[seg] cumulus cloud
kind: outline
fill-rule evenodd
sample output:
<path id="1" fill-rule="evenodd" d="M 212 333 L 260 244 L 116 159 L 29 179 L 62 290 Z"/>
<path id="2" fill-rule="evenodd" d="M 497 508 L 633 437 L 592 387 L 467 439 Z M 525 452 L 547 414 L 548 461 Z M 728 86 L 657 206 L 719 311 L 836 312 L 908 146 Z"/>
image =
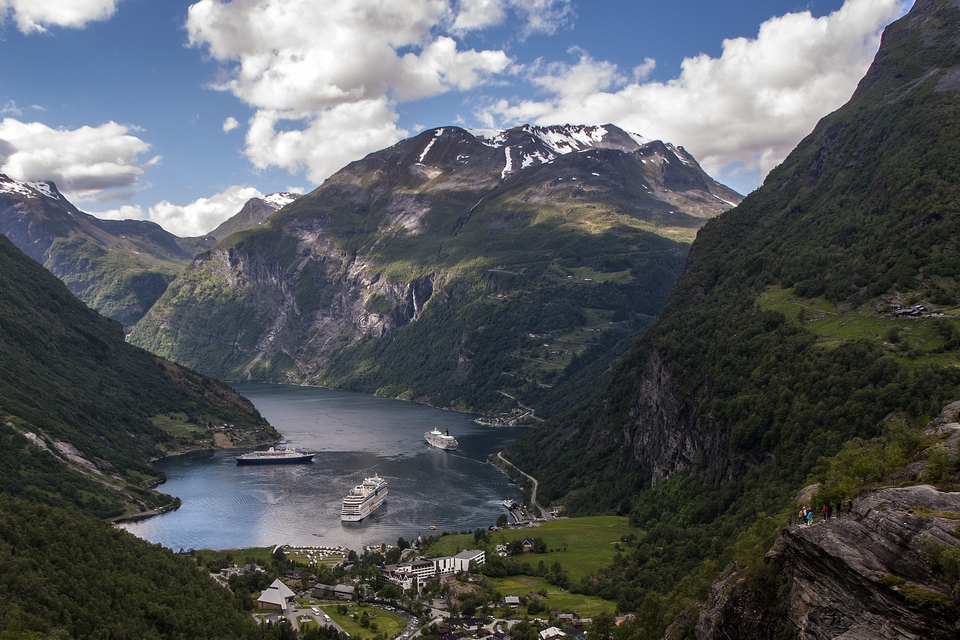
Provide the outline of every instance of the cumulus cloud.
<path id="1" fill-rule="evenodd" d="M 568 25 L 575 15 L 570 0 L 460 0 L 453 24 L 453 31 L 458 32 L 474 30 L 502 24 L 511 12 L 518 16 L 522 29 L 522 35 L 526 36 L 535 33 L 551 34 Z"/>
<path id="2" fill-rule="evenodd" d="M 248 200 L 264 195 L 254 187 L 232 186 L 227 189 L 208 198 L 201 198 L 185 205 L 177 205 L 165 200 L 150 207 L 147 218 L 159 224 L 172 233 L 181 237 L 189 237 L 200 236 L 210 232 L 226 220 L 239 212 Z M 94 214 L 102 218 L 104 214 Z"/>
<path id="3" fill-rule="evenodd" d="M 501 23 L 515 15 L 529 31 L 550 31 L 572 15 L 569 0 L 417 0 L 390 3 L 379 0 L 291 0 L 281 3 L 258 0 L 201 0 L 190 7 L 186 27 L 190 44 L 205 50 L 224 67 L 213 88 L 230 92 L 256 110 L 248 128 L 246 155 L 259 168 L 276 166 L 303 172 L 317 182 L 357 157 L 391 144 L 409 133 L 397 127 L 397 104 L 455 91 L 473 89 L 512 69 L 513 63 L 504 51 L 466 49 L 457 42 L 456 34 Z"/>
<path id="4" fill-rule="evenodd" d="M 478 115 L 487 125 L 531 122 L 614 123 L 643 135 L 685 145 L 714 176 L 735 169 L 753 174 L 753 184 L 784 158 L 822 116 L 847 101 L 873 58 L 884 26 L 906 12 L 910 3 L 906 0 L 847 0 L 837 12 L 816 19 L 807 11 L 772 18 L 761 25 L 757 37 L 725 40 L 720 58 L 703 55 L 683 60 L 681 76 L 667 82 L 643 81 L 655 63 L 649 59 L 632 71 L 633 79 L 608 62 L 595 60 L 581 51 L 575 64 L 555 64 L 535 68 L 531 81 L 544 91 L 545 100 L 502 100 L 485 107 Z"/>
<path id="5" fill-rule="evenodd" d="M 225 119 L 222 126 L 223 132 L 227 133 L 239 127 L 239 123 L 237 119 L 231 116 Z"/>
<path id="6" fill-rule="evenodd" d="M 0 123 L 0 172 L 18 180 L 53 180 L 64 195 L 79 203 L 95 198 L 100 199 L 107 190 L 135 187 L 143 173 L 161 160 L 156 155 L 143 163 L 139 157 L 148 152 L 150 145 L 131 133 L 130 127 L 111 122 L 95 127 L 85 126 L 75 129 L 54 129 L 38 122 L 25 123 L 12 118 L 4 118 Z"/>
<path id="7" fill-rule="evenodd" d="M 55 26 L 74 28 L 82 28 L 90 22 L 106 20 L 112 16 L 116 9 L 116 0 L 0 0 L 0 22 L 4 22 L 11 16 L 19 30 L 26 34 L 46 31 L 48 27 Z"/>

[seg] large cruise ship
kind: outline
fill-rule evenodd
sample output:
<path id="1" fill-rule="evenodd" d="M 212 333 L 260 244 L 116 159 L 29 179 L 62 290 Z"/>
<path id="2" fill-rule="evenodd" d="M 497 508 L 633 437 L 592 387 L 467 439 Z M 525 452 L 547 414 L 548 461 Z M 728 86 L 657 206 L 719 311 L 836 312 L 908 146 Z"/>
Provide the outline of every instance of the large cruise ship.
<path id="1" fill-rule="evenodd" d="M 238 465 L 290 464 L 311 462 L 315 454 L 301 451 L 294 448 L 292 449 L 270 447 L 270 448 L 264 451 L 255 451 L 243 454 L 236 457 Z"/>
<path id="2" fill-rule="evenodd" d="M 458 442 L 454 437 L 449 434 L 449 430 L 444 433 L 435 428 L 431 431 L 425 432 L 424 435 L 425 440 L 432 446 L 444 450 L 456 450 L 458 447 Z"/>
<path id="3" fill-rule="evenodd" d="M 365 478 L 363 482 L 352 489 L 343 500 L 341 515 L 341 521 L 360 521 L 369 515 L 383 504 L 388 493 L 386 481 L 376 476 Z"/>

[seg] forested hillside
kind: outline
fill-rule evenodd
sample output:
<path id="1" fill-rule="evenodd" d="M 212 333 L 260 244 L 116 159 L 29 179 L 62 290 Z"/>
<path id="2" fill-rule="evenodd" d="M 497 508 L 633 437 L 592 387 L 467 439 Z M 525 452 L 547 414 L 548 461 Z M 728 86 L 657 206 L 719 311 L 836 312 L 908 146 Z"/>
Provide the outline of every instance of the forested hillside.
<path id="1" fill-rule="evenodd" d="M 248 401 L 221 383 L 162 360 L 125 342 L 121 325 L 88 309 L 55 277 L 0 236 L 0 566 L 0 636 L 7 638 L 82 638 L 259 637 L 260 630 L 241 611 L 228 592 L 198 571 L 192 562 L 107 525 L 101 520 L 173 506 L 176 501 L 152 488 L 163 478 L 150 464 L 151 458 L 186 448 L 254 444 L 279 437 Z M 212 425 L 233 424 L 236 429 L 220 435 L 216 441 Z"/>
<path id="2" fill-rule="evenodd" d="M 74 505 L 100 517 L 114 517 L 160 506 L 170 499 L 149 489 L 159 480 L 159 473 L 149 465 L 149 459 L 185 446 L 213 446 L 211 425 L 229 423 L 239 427 L 238 444 L 265 442 L 278 436 L 247 400 L 220 383 L 164 361 L 125 342 L 121 325 L 94 313 L 73 296 L 61 282 L 14 247 L 6 238 L 0 238 L 0 434 L 5 442 L 0 453 L 0 490 L 52 504 Z"/>
<path id="3" fill-rule="evenodd" d="M 808 482 L 827 480 L 821 500 L 845 499 L 920 455 L 920 461 L 900 481 L 922 480 L 926 442 L 919 431 L 958 392 L 960 351 L 958 293 L 960 222 L 960 9 L 955 2 L 925 0 L 886 31 L 876 60 L 849 103 L 823 121 L 744 203 L 704 226 L 691 250 L 687 267 L 661 316 L 616 367 L 607 390 L 575 411 L 532 432 L 508 449 L 508 457 L 540 480 L 539 495 L 581 514 L 615 509 L 628 514 L 644 533 L 635 551 L 589 587 L 644 615 L 643 637 L 659 637 L 677 614 L 732 556 L 724 550 L 755 521 L 769 547 L 775 526 L 760 514 L 787 514 L 797 491 Z M 847 464 L 832 468 L 826 461 L 842 450 Z"/>

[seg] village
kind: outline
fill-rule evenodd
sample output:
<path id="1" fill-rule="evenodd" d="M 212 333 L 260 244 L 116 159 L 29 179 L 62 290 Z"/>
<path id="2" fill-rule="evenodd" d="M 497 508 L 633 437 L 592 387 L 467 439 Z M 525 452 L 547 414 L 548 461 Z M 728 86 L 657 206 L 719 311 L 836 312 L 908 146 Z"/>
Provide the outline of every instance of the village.
<path id="1" fill-rule="evenodd" d="M 540 523 L 503 528 L 496 526 L 471 533 L 443 534 L 429 540 L 367 548 L 360 554 L 344 548 L 276 546 L 269 556 L 283 559 L 287 568 L 256 594 L 251 615 L 264 625 L 287 624 L 301 633 L 311 629 L 335 630 L 352 638 L 383 640 L 419 638 L 547 640 L 568 637 L 584 639 L 595 619 L 617 625 L 613 603 L 593 597 L 569 595 L 569 579 L 557 560 L 548 570 L 544 559 L 564 554 L 566 543 L 555 549 L 537 532 Z M 233 565 L 222 568 L 213 576 L 226 586 L 247 573 L 269 575 L 269 568 L 252 562 L 240 567 Z M 453 542 L 457 545 L 477 540 L 478 546 L 435 557 L 429 552 Z M 553 525 L 569 531 L 571 521 L 554 520 Z M 618 541 L 605 541 L 605 546 L 621 547 Z M 511 579 L 507 573 L 520 573 Z"/>

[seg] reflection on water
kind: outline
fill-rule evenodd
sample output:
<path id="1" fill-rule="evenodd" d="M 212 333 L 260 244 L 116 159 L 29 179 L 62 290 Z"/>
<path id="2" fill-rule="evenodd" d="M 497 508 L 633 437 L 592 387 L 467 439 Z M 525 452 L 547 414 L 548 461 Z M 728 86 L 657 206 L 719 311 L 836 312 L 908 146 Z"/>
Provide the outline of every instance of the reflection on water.
<path id="1" fill-rule="evenodd" d="M 401 536 L 409 539 L 428 534 L 431 524 L 439 530 L 470 530 L 491 525 L 504 510 L 501 503 L 506 498 L 520 498 L 516 488 L 485 459 L 518 436 L 519 428 L 492 428 L 474 424 L 471 416 L 434 409 L 423 405 L 360 394 L 309 387 L 251 384 L 236 384 L 235 389 L 252 400 L 264 417 L 283 434 L 289 446 L 317 451 L 312 465 L 236 466 L 237 451 L 197 452 L 157 462 L 169 479 L 160 489 L 183 500 L 180 510 L 122 526 L 138 536 L 174 549 L 223 549 L 280 544 L 343 546 L 359 550 L 363 545 L 393 543 Z M 386 505 L 360 523 L 342 523 L 339 518 L 341 500 L 350 488 L 376 472 L 390 483 Z M 427 446 L 422 434 L 433 428 L 449 429 L 461 444 L 456 452 L 445 452 Z"/>

